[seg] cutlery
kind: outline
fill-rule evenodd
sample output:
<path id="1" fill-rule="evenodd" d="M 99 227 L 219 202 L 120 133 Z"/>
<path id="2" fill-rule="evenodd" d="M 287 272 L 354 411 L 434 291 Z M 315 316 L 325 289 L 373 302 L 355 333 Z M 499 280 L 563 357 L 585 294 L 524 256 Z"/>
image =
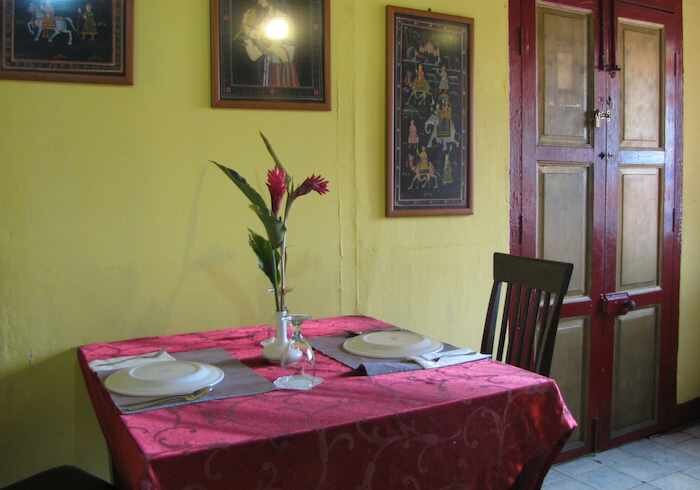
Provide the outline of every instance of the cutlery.
<path id="1" fill-rule="evenodd" d="M 121 358 L 117 360 L 108 360 L 101 362 L 97 364 L 98 367 L 102 367 L 120 364 L 126 362 L 138 359 L 143 359 L 156 358 L 161 355 L 165 351 L 161 349 L 160 351 L 155 352 L 146 354 L 130 356 Z"/>
<path id="2" fill-rule="evenodd" d="M 467 348 L 461 348 L 448 351 L 442 351 L 434 353 L 425 354 L 421 356 L 424 359 L 431 361 L 438 361 L 443 358 L 447 357 L 469 355 L 477 353 L 473 349 Z"/>
<path id="3" fill-rule="evenodd" d="M 177 401 L 184 401 L 191 402 L 200 399 L 212 391 L 213 387 L 211 386 L 206 386 L 188 394 L 163 397 L 155 399 L 122 405 L 122 408 L 128 411 L 132 411 L 139 410 Z"/>
<path id="4" fill-rule="evenodd" d="M 420 365 L 423 369 L 428 369 L 440 367 L 446 367 L 453 364 L 447 364 L 442 365 L 438 360 L 434 361 L 425 359 L 424 357 L 418 356 L 411 356 L 404 358 L 404 362 L 405 361 L 413 362 Z M 456 354 L 452 356 L 442 356 L 446 358 L 464 356 L 465 358 L 468 354 L 463 353 L 459 355 Z M 454 364 L 459 364 L 462 362 L 456 362 Z M 466 359 L 463 361 L 466 362 Z"/>
<path id="5" fill-rule="evenodd" d="M 401 329 L 397 328 L 391 328 L 393 329 L 383 330 L 374 330 L 362 331 L 348 330 L 344 330 L 345 336 L 348 337 L 354 337 L 363 335 L 369 333 L 387 331 L 401 331 Z"/>

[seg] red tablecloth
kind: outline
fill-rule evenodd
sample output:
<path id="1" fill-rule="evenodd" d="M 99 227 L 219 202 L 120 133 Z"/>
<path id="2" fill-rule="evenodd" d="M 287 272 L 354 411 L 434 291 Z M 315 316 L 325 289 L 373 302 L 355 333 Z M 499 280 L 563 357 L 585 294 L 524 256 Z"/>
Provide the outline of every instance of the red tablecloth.
<path id="1" fill-rule="evenodd" d="M 554 381 L 520 369 L 487 360 L 439 369 L 397 373 L 373 377 L 352 376 L 348 367 L 320 354 L 317 373 L 326 381 L 310 392 L 279 391 L 122 416 L 87 363 L 93 359 L 139 354 L 163 348 L 173 352 L 222 347 L 272 381 L 286 371 L 263 362 L 259 343 L 271 330 L 257 327 L 87 345 L 79 349 L 78 355 L 93 405 L 110 449 L 117 476 L 130 489 L 227 490 L 327 489 L 340 490 L 429 490 L 539 488 L 543 476 L 576 424 L 564 403 Z M 388 324 L 366 317 L 342 317 L 309 322 L 304 327 L 307 336 L 328 335 L 350 329 L 358 331 L 386 328 Z"/>

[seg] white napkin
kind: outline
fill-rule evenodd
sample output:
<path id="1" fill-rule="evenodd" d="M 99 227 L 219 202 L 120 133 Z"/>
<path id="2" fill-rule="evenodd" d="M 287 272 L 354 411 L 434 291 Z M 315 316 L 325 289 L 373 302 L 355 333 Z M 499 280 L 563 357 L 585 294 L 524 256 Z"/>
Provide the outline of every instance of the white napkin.
<path id="1" fill-rule="evenodd" d="M 410 357 L 408 360 L 415 362 L 425 369 L 431 369 L 461 364 L 467 362 L 490 358 L 490 355 L 488 355 L 477 353 L 470 353 L 472 354 L 444 356 L 437 361 L 430 361 L 420 357 Z"/>
<path id="2" fill-rule="evenodd" d="M 176 360 L 167 352 L 162 350 L 134 356 L 125 356 L 112 358 L 108 359 L 94 360 L 89 363 L 89 367 L 96 372 L 112 371 L 129 367 L 135 367 L 157 362 Z"/>

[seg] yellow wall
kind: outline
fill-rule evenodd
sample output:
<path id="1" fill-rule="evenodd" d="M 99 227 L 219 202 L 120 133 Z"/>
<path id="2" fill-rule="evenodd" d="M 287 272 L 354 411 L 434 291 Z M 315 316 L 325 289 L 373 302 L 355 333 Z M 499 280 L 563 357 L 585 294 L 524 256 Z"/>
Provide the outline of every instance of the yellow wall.
<path id="1" fill-rule="evenodd" d="M 490 254 L 508 248 L 508 86 L 506 1 L 404 0 L 400 4 L 476 18 L 475 91 L 475 216 L 456 218 L 384 219 L 384 0 L 333 0 L 333 111 L 326 113 L 213 110 L 209 107 L 208 1 L 150 0 L 136 3 L 136 86 L 118 87 L 0 81 L 0 486 L 54 464 L 73 463 L 105 476 L 105 450 L 75 362 L 74 346 L 84 343 L 269 321 L 272 305 L 246 243 L 245 226 L 258 226 L 239 194 L 226 179 L 203 162 L 210 158 L 229 162 L 260 186 L 269 160 L 255 133 L 262 128 L 297 176 L 320 171 L 332 181 L 333 192 L 325 198 L 311 197 L 299 203 L 292 224 L 291 246 L 292 308 L 319 316 L 363 312 L 456 342 L 478 345 L 490 278 Z M 693 320 L 699 317 L 700 215 L 699 178 L 692 164 L 700 155 L 700 144 L 687 137 L 685 174 L 686 207 L 679 399 L 700 397 L 700 378 L 695 353 L 700 339 Z M 692 82 L 700 80 L 700 52 L 687 48 L 686 135 L 699 132 L 700 104 Z M 687 26 L 700 22 L 700 6 L 687 5 Z M 687 46 L 698 45 L 698 35 L 686 28 Z"/>
<path id="2" fill-rule="evenodd" d="M 685 70 L 684 83 L 684 179 L 683 212 L 680 305 L 679 358 L 678 373 L 678 402 L 684 402 L 700 396 L 700 322 L 700 233 L 700 156 L 700 142 L 697 137 L 700 132 L 700 48 L 700 34 L 697 27 L 700 22 L 700 0 L 684 0 L 684 66 Z"/>

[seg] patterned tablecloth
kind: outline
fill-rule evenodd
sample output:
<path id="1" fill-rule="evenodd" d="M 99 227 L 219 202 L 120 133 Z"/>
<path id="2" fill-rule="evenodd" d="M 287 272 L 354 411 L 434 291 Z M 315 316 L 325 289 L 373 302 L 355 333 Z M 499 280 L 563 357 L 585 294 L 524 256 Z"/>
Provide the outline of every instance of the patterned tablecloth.
<path id="1" fill-rule="evenodd" d="M 259 342 L 271 332 L 269 328 L 253 327 L 85 345 L 77 352 L 88 390 L 113 460 L 115 472 L 124 488 L 143 490 L 269 490 L 290 489 L 377 490 L 536 489 L 576 423 L 568 410 L 554 381 L 517 368 L 487 360 L 438 369 L 366 377 L 350 375 L 350 369 L 323 355 L 319 355 L 317 373 L 326 381 L 310 392 L 279 391 L 129 415 L 120 414 L 87 362 L 95 359 L 144 353 L 163 348 L 171 352 L 221 347 L 270 380 L 287 372 L 262 360 Z M 350 316 L 307 322 L 304 329 L 307 336 L 338 334 L 347 330 L 364 331 L 390 327 L 383 322 L 366 317 Z"/>

